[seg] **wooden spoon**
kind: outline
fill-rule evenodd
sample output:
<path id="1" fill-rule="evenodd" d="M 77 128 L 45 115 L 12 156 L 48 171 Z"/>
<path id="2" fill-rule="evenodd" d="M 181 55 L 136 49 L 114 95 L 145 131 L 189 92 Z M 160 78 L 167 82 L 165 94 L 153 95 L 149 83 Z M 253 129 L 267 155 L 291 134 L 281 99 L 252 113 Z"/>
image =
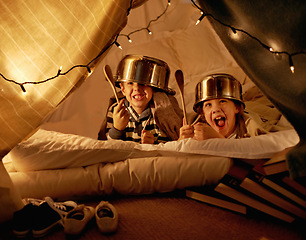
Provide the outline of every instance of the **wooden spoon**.
<path id="1" fill-rule="evenodd" d="M 200 120 L 201 116 L 202 115 L 198 115 L 197 117 L 191 125 L 192 127 L 194 125 Z"/>
<path id="2" fill-rule="evenodd" d="M 109 65 L 105 65 L 104 68 L 104 73 L 108 82 L 109 82 L 111 86 L 117 101 L 119 103 L 118 93 L 117 92 L 115 86 L 115 81 L 113 77 L 112 71 Z"/>
<path id="3" fill-rule="evenodd" d="M 175 73 L 175 77 L 181 96 L 182 104 L 184 116 L 185 120 L 188 126 L 188 122 L 187 117 L 185 104 L 184 97 L 184 79 L 183 72 L 181 70 L 177 70 Z"/>

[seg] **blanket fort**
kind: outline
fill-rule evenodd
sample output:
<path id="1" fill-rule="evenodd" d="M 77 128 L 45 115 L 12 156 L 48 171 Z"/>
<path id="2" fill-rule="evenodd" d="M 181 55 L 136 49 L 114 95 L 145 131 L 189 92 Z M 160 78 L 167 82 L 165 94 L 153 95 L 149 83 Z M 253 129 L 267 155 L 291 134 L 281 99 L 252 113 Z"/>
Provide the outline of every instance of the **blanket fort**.
<path id="1" fill-rule="evenodd" d="M 111 90 L 104 79 L 101 66 L 109 64 L 114 70 L 120 58 L 128 53 L 154 56 L 165 60 L 173 72 L 177 69 L 182 69 L 186 77 L 185 90 L 187 108 L 191 110 L 194 94 L 194 86 L 204 76 L 213 72 L 224 72 L 234 75 L 243 85 L 245 94 L 252 89 L 254 81 L 291 122 L 297 131 L 302 143 L 305 139 L 303 133 L 305 118 L 305 77 L 305 55 L 297 55 L 292 59 L 295 65 L 295 74 L 288 77 L 285 66 L 288 62 L 286 57 L 280 58 L 267 54 L 268 62 L 262 60 L 266 54 L 255 46 L 251 48 L 257 51 L 243 56 L 257 59 L 268 64 L 251 71 L 234 50 L 220 40 L 220 30 L 214 31 L 215 25 L 205 17 L 198 25 L 194 25 L 200 15 L 200 10 L 193 6 L 192 1 L 172 1 L 167 12 L 150 25 L 149 31 L 154 34 L 148 35 L 147 29 L 135 32 L 130 43 L 125 35 L 141 28 L 165 11 L 168 1 L 163 0 L 147 1 L 142 5 L 134 9 L 129 8 L 131 1 L 124 0 L 108 1 L 83 1 L 71 4 L 60 2 L 62 7 L 58 8 L 58 1 L 48 1 L 32 4 L 21 2 L 1 1 L 2 19 L 1 59 L 0 70 L 5 78 L 16 80 L 16 82 L 6 81 L 2 77 L 0 95 L 1 107 L 1 153 L 2 157 L 21 141 L 29 136 L 42 124 L 43 129 L 86 136 L 95 139 L 106 110 L 105 104 L 111 96 Z M 7 219 L 14 210 L 20 206 L 20 199 L 1 162 L 1 191 L 12 194 L 0 204 L 3 219 Z M 286 24 L 303 22 L 298 16 L 305 11 L 305 3 L 298 2 L 292 5 L 296 13 L 287 18 L 282 17 Z M 305 154 L 301 151 L 295 158 L 301 160 L 301 172 L 293 172 L 297 176 L 303 175 Z M 269 109 L 266 123 L 270 123 L 276 118 L 275 111 Z M 57 79 L 39 84 L 22 84 L 29 81 L 38 82 L 58 75 Z M 274 61 L 280 64 L 277 70 L 267 72 Z M 170 78 L 170 87 L 177 90 L 172 74 Z M 84 66 L 63 75 L 74 65 Z M 278 114 L 277 123 L 283 122 L 284 117 Z M 212 6 L 211 13 L 218 13 L 218 7 Z M 206 7 L 202 6 L 206 11 L 212 2 L 208 1 Z M 299 48 L 305 48 L 300 44 L 291 44 Z M 270 35 L 266 31 L 258 37 Z M 244 11 L 235 12 L 241 16 Z M 231 19 L 227 17 L 226 22 L 231 23 Z M 288 49 L 276 46 L 278 50 Z M 120 43 L 122 50 L 115 46 Z M 244 47 L 240 49 L 244 52 L 248 49 Z M 281 89 L 274 88 L 276 83 Z M 232 19 L 241 19 L 234 15 Z M 91 62 L 100 53 L 100 57 Z M 295 106 L 301 106 L 296 112 Z M 278 13 L 286 13 L 286 9 Z M 280 77 L 275 74 L 279 70 Z M 299 27 L 305 24 L 295 24 Z M 242 39 L 248 39 L 243 34 Z M 290 88 L 287 84 L 294 84 Z M 223 9 L 229 9 L 225 5 Z M 304 145 L 300 144 L 302 150 Z M 140 1 L 135 1 L 140 5 Z"/>

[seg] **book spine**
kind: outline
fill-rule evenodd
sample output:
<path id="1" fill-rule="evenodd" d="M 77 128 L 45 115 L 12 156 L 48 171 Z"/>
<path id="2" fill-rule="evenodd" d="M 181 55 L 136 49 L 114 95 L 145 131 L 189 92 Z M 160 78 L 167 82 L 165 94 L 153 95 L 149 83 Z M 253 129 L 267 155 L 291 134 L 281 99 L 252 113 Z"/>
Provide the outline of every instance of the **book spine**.
<path id="1" fill-rule="evenodd" d="M 221 182 L 225 184 L 234 188 L 239 188 L 240 184 L 241 184 L 242 180 L 235 177 L 231 175 L 227 174 L 221 179 L 220 183 Z"/>
<path id="2" fill-rule="evenodd" d="M 265 178 L 262 181 L 262 183 L 271 188 L 275 191 L 277 192 L 287 199 L 301 207 L 305 209 L 306 207 L 306 201 L 292 192 L 288 190 L 280 185 L 280 182 L 273 181 L 269 179 Z"/>
<path id="3" fill-rule="evenodd" d="M 229 184 L 229 186 L 223 183 L 219 183 L 215 189 L 216 191 L 234 199 L 246 205 L 277 218 L 286 222 L 291 223 L 295 220 L 295 218 L 285 213 L 267 205 L 257 200 L 253 197 L 249 196 L 241 191 L 237 190 L 237 184 L 233 189 Z"/>
<path id="4" fill-rule="evenodd" d="M 306 201 L 301 198 L 292 192 L 289 191 L 283 187 L 284 183 L 281 182 L 281 179 L 277 179 L 268 178 L 266 177 L 270 177 L 265 175 L 261 169 L 260 170 L 256 169 L 253 169 L 248 175 L 247 177 L 253 181 L 267 188 L 272 191 L 279 196 L 296 205 L 299 207 L 305 208 L 306 206 Z"/>
<path id="5" fill-rule="evenodd" d="M 273 165 L 269 165 L 264 167 L 264 172 L 265 170 L 266 175 L 271 175 L 279 173 L 286 172 L 288 171 L 288 167 L 287 167 L 284 162 L 284 164 Z"/>
<path id="6" fill-rule="evenodd" d="M 282 180 L 282 182 L 288 186 L 288 187 L 293 189 L 293 191 L 296 191 L 299 195 L 300 193 L 301 197 L 305 198 L 306 196 L 306 187 L 300 184 L 294 180 L 287 176 L 284 176 Z"/>
<path id="7" fill-rule="evenodd" d="M 246 214 L 247 212 L 246 206 L 228 201 L 203 194 L 189 190 L 186 190 L 186 196 L 195 200 L 207 203 L 213 205 L 223 208 L 233 211 L 243 214 Z"/>
<path id="8" fill-rule="evenodd" d="M 277 206 L 291 214 L 291 213 L 303 219 L 306 219 L 306 211 L 287 201 L 283 198 L 275 194 L 271 191 L 269 190 L 259 183 L 254 181 L 251 179 L 247 177 L 241 184 L 240 186 L 246 190 L 271 203 L 272 204 Z"/>

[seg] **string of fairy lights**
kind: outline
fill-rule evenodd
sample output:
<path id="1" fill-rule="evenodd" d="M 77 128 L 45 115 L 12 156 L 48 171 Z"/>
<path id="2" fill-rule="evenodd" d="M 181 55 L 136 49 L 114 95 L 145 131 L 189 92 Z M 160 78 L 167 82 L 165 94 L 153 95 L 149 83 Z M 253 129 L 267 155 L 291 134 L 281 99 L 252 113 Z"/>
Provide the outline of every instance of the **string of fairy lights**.
<path id="1" fill-rule="evenodd" d="M 171 4 L 171 0 L 167 0 L 166 6 L 163 12 L 154 19 L 149 21 L 146 27 L 140 28 L 127 34 L 117 34 L 114 39 L 110 44 L 100 51 L 100 53 L 87 64 L 81 64 L 72 66 L 71 68 L 64 72 L 62 70 L 62 66 L 58 69 L 57 74 L 51 77 L 38 81 L 33 81 L 19 82 L 15 80 L 7 78 L 1 72 L 0 75 L 5 81 L 15 84 L 19 85 L 23 92 L 26 93 L 25 84 L 41 84 L 50 81 L 59 77 L 67 74 L 74 69 L 79 68 L 86 68 L 89 75 L 92 71 L 90 65 L 104 54 L 108 49 L 114 45 L 121 49 L 123 48 L 118 41 L 118 37 L 126 37 L 131 44 L 132 42 L 131 36 L 136 33 L 142 31 L 147 31 L 150 36 L 152 33 L 150 29 L 151 25 L 155 22 L 159 20 L 162 16 L 166 14 Z M 199 10 L 201 15 L 195 24 L 198 25 L 205 17 L 209 17 L 213 20 L 226 27 L 232 30 L 233 34 L 240 32 L 244 34 L 258 42 L 263 48 L 274 54 L 279 55 L 283 54 L 288 56 L 288 60 L 290 69 L 293 74 L 294 72 L 294 66 L 292 58 L 294 56 L 306 53 L 302 51 L 291 53 L 284 51 L 276 51 L 271 47 L 262 42 L 261 40 L 242 29 L 236 28 L 228 24 L 224 23 L 215 17 L 211 14 L 203 11 L 201 7 L 196 4 L 194 0 L 191 0 L 191 3 Z M 133 0 L 130 1 L 130 6 L 127 11 L 128 16 L 132 8 Z"/>
<path id="2" fill-rule="evenodd" d="M 130 43 L 132 43 L 132 41 L 130 37 L 132 35 L 138 32 L 145 30 L 147 31 L 149 35 L 152 35 L 152 33 L 149 28 L 150 28 L 151 24 L 154 22 L 158 21 L 160 18 L 161 17 L 166 13 L 168 9 L 171 4 L 170 0 L 168 0 L 168 2 L 165 9 L 164 10 L 161 14 L 154 19 L 149 21 L 148 25 L 147 26 L 136 30 L 131 32 L 128 34 L 119 34 L 119 36 L 123 36 L 127 38 Z"/>
<path id="3" fill-rule="evenodd" d="M 263 48 L 276 55 L 279 55 L 284 54 L 288 56 L 289 67 L 292 73 L 294 73 L 294 66 L 293 62 L 292 57 L 296 55 L 304 54 L 306 53 L 305 51 L 301 51 L 292 53 L 290 53 L 286 51 L 276 51 L 271 47 L 262 42 L 261 40 L 256 37 L 252 35 L 246 31 L 245 30 L 236 28 L 228 24 L 226 24 L 222 22 L 213 16 L 212 14 L 206 13 L 193 1 L 195 0 L 191 0 L 191 1 L 195 7 L 199 9 L 201 11 L 201 15 L 197 22 L 196 21 L 196 25 L 204 19 L 204 17 L 210 17 L 215 21 L 222 25 L 231 29 L 233 33 L 234 34 L 238 34 L 236 33 L 241 32 L 245 34 L 259 43 Z"/>

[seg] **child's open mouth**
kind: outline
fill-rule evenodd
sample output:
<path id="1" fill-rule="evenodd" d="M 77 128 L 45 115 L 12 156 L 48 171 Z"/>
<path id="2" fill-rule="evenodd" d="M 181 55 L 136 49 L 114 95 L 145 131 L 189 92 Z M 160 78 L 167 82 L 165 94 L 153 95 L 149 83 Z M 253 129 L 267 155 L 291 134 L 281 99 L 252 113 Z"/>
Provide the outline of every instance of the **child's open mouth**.
<path id="1" fill-rule="evenodd" d="M 138 95 L 134 95 L 133 97 L 135 100 L 139 100 L 138 101 L 143 99 L 144 97 L 144 95 L 136 94 Z"/>
<path id="2" fill-rule="evenodd" d="M 224 127 L 226 118 L 224 117 L 219 116 L 221 117 L 217 117 L 214 119 L 216 126 L 217 126 L 221 128 L 222 127 Z"/>

